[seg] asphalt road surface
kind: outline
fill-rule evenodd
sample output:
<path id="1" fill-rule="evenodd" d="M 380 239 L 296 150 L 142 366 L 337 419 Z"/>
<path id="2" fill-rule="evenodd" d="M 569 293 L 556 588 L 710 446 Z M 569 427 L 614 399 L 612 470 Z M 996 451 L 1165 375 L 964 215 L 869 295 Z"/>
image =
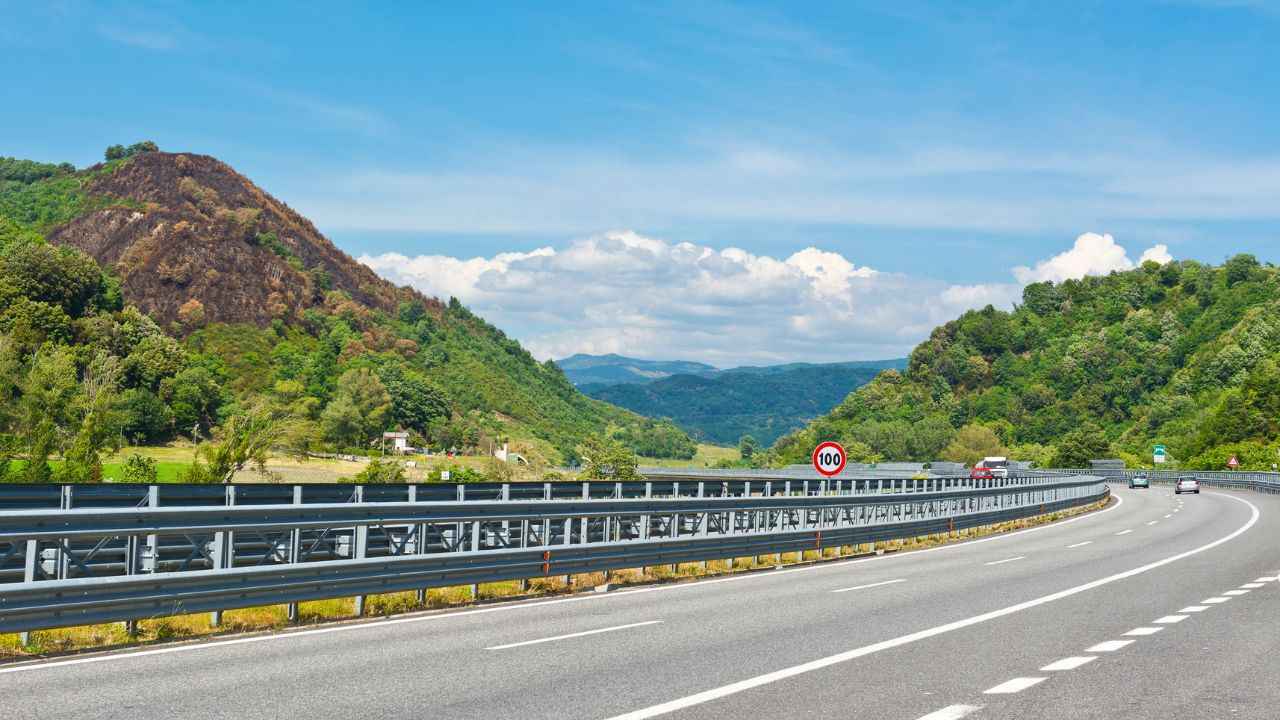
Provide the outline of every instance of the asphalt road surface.
<path id="1" fill-rule="evenodd" d="M 1134 719 L 1279 718 L 1280 703 L 1280 496 L 1212 491 L 1175 497 L 1165 485 L 1146 490 L 1115 489 L 1120 502 L 1103 511 L 1026 531 L 930 550 L 689 583 L 472 609 L 0 668 L 0 718 L 128 718 L 558 718 L 856 718 L 928 720 L 1007 718 Z"/>

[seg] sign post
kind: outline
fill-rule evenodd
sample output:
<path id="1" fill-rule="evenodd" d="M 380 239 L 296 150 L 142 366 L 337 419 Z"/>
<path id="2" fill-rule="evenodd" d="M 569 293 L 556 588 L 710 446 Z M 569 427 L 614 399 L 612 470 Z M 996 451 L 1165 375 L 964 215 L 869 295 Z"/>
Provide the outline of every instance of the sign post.
<path id="1" fill-rule="evenodd" d="M 813 466 L 818 473 L 829 478 L 839 474 L 845 469 L 847 458 L 844 448 L 837 442 L 829 441 L 818 445 L 813 452 L 812 457 Z"/>

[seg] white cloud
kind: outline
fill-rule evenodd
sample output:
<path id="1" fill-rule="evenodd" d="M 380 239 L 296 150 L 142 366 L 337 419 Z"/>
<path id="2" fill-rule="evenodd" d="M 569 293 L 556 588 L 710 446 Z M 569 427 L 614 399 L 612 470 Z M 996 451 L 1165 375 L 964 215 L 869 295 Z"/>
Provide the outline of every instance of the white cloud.
<path id="1" fill-rule="evenodd" d="M 1169 252 L 1168 246 L 1164 244 L 1158 244 L 1143 252 L 1139 259 L 1138 264 L 1140 265 L 1148 261 L 1153 261 L 1161 265 L 1165 265 L 1173 261 L 1173 257 Z"/>
<path id="2" fill-rule="evenodd" d="M 1105 275 L 1115 271 L 1123 271 L 1131 269 L 1150 259 L 1162 264 L 1172 261 L 1166 245 L 1157 245 L 1145 251 L 1137 263 L 1130 259 L 1125 248 L 1118 244 L 1110 234 L 1098 234 L 1089 232 L 1078 236 L 1072 248 L 1060 254 L 1036 264 L 1034 268 L 1022 266 L 1014 268 L 1013 272 L 1018 281 L 1024 284 L 1047 281 L 1060 282 L 1069 279 L 1079 279 L 1089 275 Z"/>
<path id="3" fill-rule="evenodd" d="M 724 366 L 746 363 L 882 358 L 904 355 L 934 327 L 968 309 L 992 303 L 1007 308 L 1017 299 L 1020 287 L 1011 283 L 956 287 L 930 280 L 874 271 L 837 253 L 809 247 L 782 258 L 754 254 L 737 248 L 720 249 L 647 237 L 630 231 L 616 231 L 581 239 L 561 249 L 546 247 L 523 253 L 503 253 L 490 258 L 461 259 L 437 255 L 409 257 L 393 252 L 359 259 L 385 277 L 437 296 L 455 296 L 494 323 L 520 338 L 537 357 L 561 357 L 577 352 L 615 352 L 646 357 L 682 357 Z"/>
<path id="4" fill-rule="evenodd" d="M 1172 261 L 1167 245 L 1151 246 L 1135 262 L 1113 236 L 1088 233 L 1078 236 L 1071 248 L 1036 265 L 1011 269 L 1017 281 L 962 285 L 874 270 L 833 252 L 809 246 L 784 258 L 652 238 L 630 231 L 613 231 L 580 239 L 560 248 L 549 247 L 464 259 L 440 255 L 406 256 L 395 252 L 359 258 L 385 278 L 440 297 L 454 296 L 522 341 L 538 358 L 562 357 L 575 353 L 615 353 L 654 358 L 688 358 L 721 366 L 794 361 L 831 361 L 904 356 L 937 326 L 969 310 L 991 305 L 1007 309 L 1020 299 L 1024 284 L 1046 280 L 1059 281 L 1132 268 L 1148 260 L 1164 263 Z"/>

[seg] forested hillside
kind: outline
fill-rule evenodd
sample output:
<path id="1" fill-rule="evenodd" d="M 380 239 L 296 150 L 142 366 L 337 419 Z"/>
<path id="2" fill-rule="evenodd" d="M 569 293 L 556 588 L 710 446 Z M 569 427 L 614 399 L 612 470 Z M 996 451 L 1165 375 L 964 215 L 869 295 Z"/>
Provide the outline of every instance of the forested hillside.
<path id="1" fill-rule="evenodd" d="M 31 458 L 22 475 L 39 480 L 56 471 L 91 478 L 94 461 L 76 461 L 122 442 L 161 443 L 180 436 L 206 438 L 230 419 L 258 407 L 289 419 L 291 442 L 314 449 L 359 449 L 388 429 L 407 429 L 417 445 L 462 449 L 510 440 L 524 454 L 548 464 L 571 460 L 586 436 L 610 435 L 653 457 L 693 457 L 694 443 L 673 425 L 644 418 L 579 394 L 553 363 L 539 363 L 516 342 L 454 301 L 443 302 L 387 283 L 337 249 L 303 218 L 212 157 L 159 152 L 151 142 L 108 149 L 106 162 L 87 169 L 0 157 L 0 458 Z M 51 467 L 40 459 L 56 456 L 67 462 Z"/>
<path id="2" fill-rule="evenodd" d="M 888 371 L 844 400 L 834 411 L 775 444 L 773 461 L 802 462 L 816 442 L 836 438 L 849 444 L 851 459 L 972 459 L 984 452 L 1008 450 L 1015 457 L 1047 464 L 1080 466 L 1093 457 L 1122 456 L 1132 464 L 1150 463 L 1153 444 L 1167 444 L 1171 457 L 1184 467 L 1222 469 L 1233 453 L 1247 468 L 1270 469 L 1280 456 L 1280 272 L 1249 255 L 1238 255 L 1219 267 L 1188 261 L 1159 265 L 1151 261 L 1132 271 L 1026 287 L 1021 304 L 1012 313 L 992 309 L 970 312 L 938 329 L 912 353 L 906 372 Z"/>
<path id="3" fill-rule="evenodd" d="M 870 381 L 880 370 L 876 367 L 833 364 L 784 366 L 777 368 L 744 368 L 703 376 L 681 374 L 649 383 L 583 387 L 584 393 L 650 417 L 669 418 L 697 439 L 735 446 L 745 434 L 766 445 L 830 410 L 852 390 Z"/>
<path id="4" fill-rule="evenodd" d="M 573 384 L 578 387 L 632 383 L 646 383 L 678 374 L 713 374 L 718 371 L 715 367 L 701 363 L 685 361 L 663 361 L 645 360 L 621 356 L 616 354 L 600 355 L 576 354 L 556 362 Z"/>

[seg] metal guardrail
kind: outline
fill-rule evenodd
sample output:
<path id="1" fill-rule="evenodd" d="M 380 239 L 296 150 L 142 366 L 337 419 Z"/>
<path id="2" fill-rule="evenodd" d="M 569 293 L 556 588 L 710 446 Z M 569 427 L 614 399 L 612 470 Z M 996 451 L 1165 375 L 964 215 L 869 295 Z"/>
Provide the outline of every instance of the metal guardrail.
<path id="1" fill-rule="evenodd" d="M 1062 475 L 1095 476 L 1117 481 L 1126 481 L 1135 476 L 1145 476 L 1153 483 L 1162 484 L 1171 484 L 1182 478 L 1196 478 L 1203 486 L 1221 488 L 1249 490 L 1270 493 L 1280 493 L 1280 473 L 1272 472 L 1236 471 L 1158 470 L 1100 468 L 1102 469 L 1053 469 L 1045 472 Z"/>
<path id="2" fill-rule="evenodd" d="M 628 498 L 319 503 L 118 508 L 0 510 L 0 561 L 17 562 L 23 570 L 20 580 L 0 585 L 0 632 L 19 631 L 337 597 L 356 596 L 359 614 L 366 594 L 572 574 L 664 564 L 811 550 L 919 536 L 986 525 L 1089 504 L 1107 496 L 1107 484 L 1099 477 L 1041 476 L 1003 479 L 932 478 L 919 484 L 883 480 L 818 486 L 822 493 L 807 493 L 794 482 L 763 482 L 739 496 L 711 495 L 704 480 L 702 497 L 653 497 Z"/>

